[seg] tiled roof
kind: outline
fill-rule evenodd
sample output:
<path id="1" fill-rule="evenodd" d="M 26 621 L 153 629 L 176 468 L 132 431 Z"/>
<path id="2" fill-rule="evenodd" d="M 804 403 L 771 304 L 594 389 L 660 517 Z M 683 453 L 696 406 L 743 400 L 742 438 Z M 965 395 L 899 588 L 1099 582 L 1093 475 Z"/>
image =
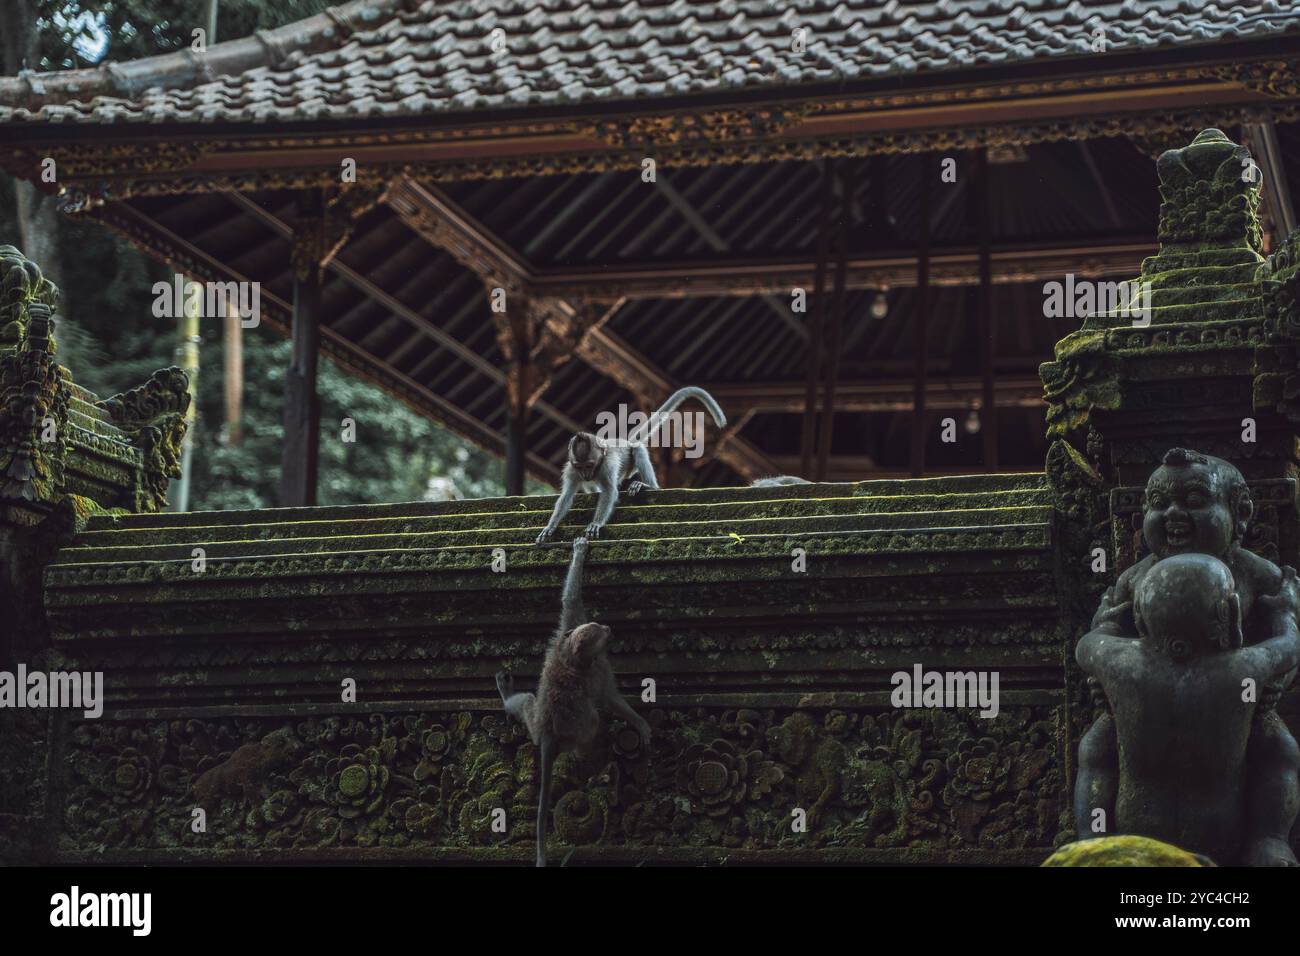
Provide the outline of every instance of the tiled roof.
<path id="1" fill-rule="evenodd" d="M 188 51 L 92 69 L 0 79 L 0 121 L 99 123 L 256 121 L 261 122 L 444 114 L 778 88 L 948 71 L 1077 56 L 1097 57 L 1093 39 L 1104 31 L 1107 53 L 1300 33 L 1300 12 L 1288 1 L 1214 3 L 1195 0 L 1100 2 L 1045 0 L 719 0 L 461 0 L 451 3 L 359 0 L 283 28 L 215 46 L 205 55 Z M 794 52 L 793 31 L 806 29 L 806 52 Z"/>

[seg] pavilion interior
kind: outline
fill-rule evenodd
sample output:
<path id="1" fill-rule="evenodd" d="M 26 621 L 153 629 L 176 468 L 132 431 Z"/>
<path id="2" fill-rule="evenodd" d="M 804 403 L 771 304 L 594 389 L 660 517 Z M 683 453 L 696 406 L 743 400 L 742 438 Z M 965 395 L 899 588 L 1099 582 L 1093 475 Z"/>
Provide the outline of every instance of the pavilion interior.
<path id="1" fill-rule="evenodd" d="M 1047 446 L 1038 366 L 1081 319 L 1044 317 L 1044 280 L 1001 276 L 995 264 L 991 289 L 992 355 L 979 347 L 978 191 L 972 153 L 955 152 L 957 182 L 938 182 L 940 154 L 898 154 L 833 160 L 834 179 L 853 183 L 851 202 L 836 185 L 833 227 L 847 216 L 848 259 L 915 259 L 921 230 L 922 170 L 934 171 L 928 203 L 931 256 L 965 253 L 971 267 L 930 286 L 926 322 L 927 401 L 923 474 L 1041 470 Z M 723 263 L 816 262 L 821 160 L 658 168 L 655 184 L 644 183 L 638 171 L 425 183 L 525 262 L 530 272 L 573 283 L 619 270 L 650 270 L 670 289 L 678 270 Z M 408 227 L 391 206 L 382 202 L 367 213 L 324 276 L 321 333 L 403 383 L 407 402 L 460 408 L 488 449 L 500 454 L 507 422 L 501 358 L 483 280 Z M 715 395 L 767 473 L 800 473 L 809 316 L 793 314 L 788 293 L 628 298 L 612 311 L 603 329 L 673 385 L 702 385 Z M 989 151 L 988 243 L 995 262 L 1016 266 L 1019 254 L 1057 250 L 1080 276 L 1109 261 L 1109 280 L 1136 277 L 1143 256 L 1155 252 L 1159 199 L 1152 150 L 1124 137 L 1039 143 Z M 825 481 L 911 475 L 917 296 L 911 282 L 897 288 L 851 288 L 844 293 L 832 441 Z M 264 298 L 292 301 L 289 233 L 297 196 L 286 191 L 137 197 L 122 202 L 238 277 L 261 280 Z M 553 484 L 574 426 L 593 427 L 596 413 L 639 400 L 620 382 L 576 358 L 561 366 L 529 416 L 528 471 Z M 679 486 L 729 486 L 754 478 L 707 452 L 702 458 L 674 465 L 668 481 Z M 1300 195 L 1300 123 L 1279 123 L 1277 131 L 1291 195 Z M 993 378 L 995 412 L 980 408 L 984 375 Z M 940 420 L 955 417 L 959 440 L 941 441 Z M 996 428 L 996 460 L 988 462 L 983 429 Z M 835 249 L 824 272 L 828 298 L 834 283 Z"/>

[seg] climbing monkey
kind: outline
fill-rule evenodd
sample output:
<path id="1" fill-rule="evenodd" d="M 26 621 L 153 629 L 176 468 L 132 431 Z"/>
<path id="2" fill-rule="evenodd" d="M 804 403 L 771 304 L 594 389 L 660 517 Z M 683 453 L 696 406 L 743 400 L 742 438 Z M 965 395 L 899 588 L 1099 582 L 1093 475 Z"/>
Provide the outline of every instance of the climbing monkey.
<path id="1" fill-rule="evenodd" d="M 589 544 L 585 537 L 574 540 L 572 556 L 562 594 L 562 609 L 559 623 L 549 642 L 536 694 L 514 692 L 513 677 L 504 671 L 495 676 L 505 712 L 522 721 L 540 752 L 540 789 L 537 822 L 536 866 L 546 866 L 545 835 L 549 810 L 553 762 L 559 754 L 571 750 L 586 750 L 598 733 L 600 721 L 598 709 L 604 709 L 629 722 L 638 730 L 643 747 L 649 746 L 650 726 L 618 692 L 607 651 L 611 628 L 589 620 L 581 595 L 583 568 Z"/>

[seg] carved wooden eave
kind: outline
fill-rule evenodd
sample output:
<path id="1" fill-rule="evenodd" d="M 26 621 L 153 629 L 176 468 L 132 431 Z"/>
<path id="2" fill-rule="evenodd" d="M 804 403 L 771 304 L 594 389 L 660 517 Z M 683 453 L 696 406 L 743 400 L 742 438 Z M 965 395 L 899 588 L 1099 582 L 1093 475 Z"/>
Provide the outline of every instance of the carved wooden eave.
<path id="1" fill-rule="evenodd" d="M 11 123 L 0 125 L 0 135 L 14 144 L 0 159 L 6 171 L 39 183 L 42 160 L 54 158 L 65 205 L 71 212 L 131 196 L 335 186 L 343 160 L 356 161 L 358 183 L 378 185 L 404 175 L 427 182 L 636 169 L 648 155 L 665 167 L 994 147 L 1118 135 L 1141 138 L 1216 125 L 1291 121 L 1300 117 L 1300 59 L 1279 39 L 1240 44 L 1159 51 L 1165 66 L 1150 68 L 1150 55 L 1112 54 L 1072 60 L 1048 70 L 1043 63 L 962 75 L 907 76 L 908 90 L 876 80 L 877 91 L 818 93 L 800 86 L 728 99 L 720 93 L 660 102 L 622 101 L 561 113 L 554 107 L 491 114 L 275 124 L 133 124 L 125 125 Z"/>

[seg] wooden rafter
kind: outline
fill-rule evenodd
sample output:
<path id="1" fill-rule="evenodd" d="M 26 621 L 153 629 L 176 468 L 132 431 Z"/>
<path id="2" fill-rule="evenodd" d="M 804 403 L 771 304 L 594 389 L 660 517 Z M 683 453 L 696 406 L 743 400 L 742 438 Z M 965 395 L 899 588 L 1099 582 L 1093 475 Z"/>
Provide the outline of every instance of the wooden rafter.
<path id="1" fill-rule="evenodd" d="M 562 338 L 573 341 L 578 358 L 636 395 L 670 394 L 678 385 L 649 359 L 606 329 L 591 306 L 596 297 L 568 299 L 540 289 L 529 281 L 530 271 L 524 260 L 438 191 L 407 181 L 396 183 L 385 200 L 405 223 L 430 244 L 448 251 L 464 266 L 479 273 L 486 284 L 498 280 L 514 284 L 546 311 L 545 325 Z M 761 452 L 739 436 L 732 436 L 719 451 L 718 458 L 747 480 L 773 472 L 770 463 Z M 594 318 L 589 328 L 574 328 L 580 314 Z M 437 202 L 425 202 L 426 196 Z"/>

